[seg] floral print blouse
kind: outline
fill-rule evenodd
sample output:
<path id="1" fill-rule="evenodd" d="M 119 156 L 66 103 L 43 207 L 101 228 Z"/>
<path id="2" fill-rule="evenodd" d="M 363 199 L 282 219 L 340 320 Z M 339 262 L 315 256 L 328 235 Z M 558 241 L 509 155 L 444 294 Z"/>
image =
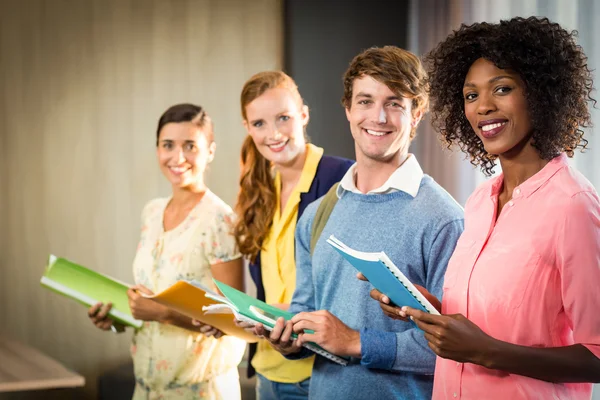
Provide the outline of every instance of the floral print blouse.
<path id="1" fill-rule="evenodd" d="M 131 348 L 136 379 L 135 399 L 240 399 L 240 394 L 237 366 L 241 361 L 245 348 L 245 342 L 234 337 L 224 336 L 217 339 L 174 326 L 155 322 L 145 322 L 144 326 L 135 333 Z M 144 285 L 155 293 L 162 291 L 179 280 L 196 280 L 213 288 L 210 266 L 240 258 L 231 230 L 233 213 L 230 207 L 209 190 L 179 225 L 165 233 L 163 226 L 163 215 L 170 198 L 163 198 L 150 201 L 143 210 L 141 236 L 133 266 L 135 282 Z"/>

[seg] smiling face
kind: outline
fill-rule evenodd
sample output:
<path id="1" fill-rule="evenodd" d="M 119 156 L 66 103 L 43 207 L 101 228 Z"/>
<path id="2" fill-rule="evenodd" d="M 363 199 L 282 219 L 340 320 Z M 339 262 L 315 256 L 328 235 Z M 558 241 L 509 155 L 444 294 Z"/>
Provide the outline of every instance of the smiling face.
<path id="1" fill-rule="evenodd" d="M 523 147 L 530 140 L 532 129 L 525 94 L 525 85 L 519 75 L 511 71 L 498 68 L 491 62 L 482 58 L 474 62 L 470 68 L 466 77 L 463 89 L 465 115 L 475 133 L 482 141 L 486 152 L 495 155 L 501 155 L 527 148 L 534 149 L 530 146 Z"/>
<path id="2" fill-rule="evenodd" d="M 291 165 L 297 157 L 304 152 L 306 144 L 304 133 L 304 128 L 308 122 L 309 116 L 307 107 L 298 103 L 297 99 L 287 88 L 274 88 L 266 91 L 245 106 L 246 119 L 244 125 L 261 155 L 276 165 Z"/>
<path id="3" fill-rule="evenodd" d="M 160 168 L 164 175 L 174 187 L 182 188 L 197 184 L 203 184 L 204 180 L 204 173 L 208 164 L 213 160 L 216 146 L 214 142 L 209 144 L 207 140 L 207 135 L 202 129 L 211 129 L 210 124 L 205 128 L 200 128 L 195 124 L 191 122 L 182 122 L 178 123 L 168 123 L 161 128 L 158 139 L 157 156 Z"/>
<path id="4" fill-rule="evenodd" d="M 380 162 L 386 162 L 397 156 L 406 156 L 411 140 L 411 131 L 418 123 L 421 117 L 420 111 L 414 117 L 410 99 L 396 95 L 389 87 L 367 75 L 354 79 L 350 107 L 346 109 L 346 114 L 355 143 L 357 161 L 362 159 Z"/>

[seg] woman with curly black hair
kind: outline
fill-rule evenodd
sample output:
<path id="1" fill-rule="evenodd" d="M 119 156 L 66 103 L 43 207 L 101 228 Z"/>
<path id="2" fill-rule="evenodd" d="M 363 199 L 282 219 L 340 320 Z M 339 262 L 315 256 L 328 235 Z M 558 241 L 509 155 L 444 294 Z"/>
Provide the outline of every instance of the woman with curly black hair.
<path id="1" fill-rule="evenodd" d="M 430 74 L 433 121 L 448 146 L 458 146 L 489 176 L 498 161 L 503 173 L 480 186 L 470 197 L 465 208 L 465 230 L 449 263 L 445 278 L 441 317 L 405 307 L 391 307 L 386 297 L 375 291 L 371 295 L 377 299 L 388 316 L 398 318 L 411 317 L 424 332 L 430 347 L 438 356 L 435 374 L 433 399 L 591 399 L 592 382 L 600 382 L 600 205 L 599 196 L 589 181 L 567 163 L 576 148 L 587 146 L 581 128 L 591 125 L 588 106 L 591 101 L 592 80 L 586 57 L 572 34 L 545 18 L 516 18 L 495 24 L 483 23 L 461 26 L 425 58 Z"/>

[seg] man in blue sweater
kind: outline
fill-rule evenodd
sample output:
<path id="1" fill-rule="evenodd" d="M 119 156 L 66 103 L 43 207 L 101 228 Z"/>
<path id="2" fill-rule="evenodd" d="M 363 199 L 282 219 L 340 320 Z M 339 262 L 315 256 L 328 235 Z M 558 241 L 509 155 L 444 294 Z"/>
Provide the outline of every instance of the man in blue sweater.
<path id="1" fill-rule="evenodd" d="M 415 157 L 408 150 L 422 116 L 426 112 L 428 103 L 426 74 L 418 58 L 411 53 L 392 46 L 368 49 L 354 58 L 345 74 L 343 103 L 355 143 L 356 163 L 343 178 L 337 190 L 338 198 L 311 256 L 310 252 L 311 230 L 316 211 L 323 198 L 309 205 L 297 226 L 296 235 L 297 281 L 290 311 L 298 314 L 285 325 L 281 319 L 270 334 L 259 325 L 254 332 L 266 336 L 273 346 L 289 358 L 300 358 L 312 354 L 301 346 L 301 342 L 314 342 L 332 353 L 352 358 L 348 366 L 341 366 L 322 357 L 316 357 L 310 388 L 310 399 L 431 399 L 435 356 L 429 348 L 422 332 L 411 323 L 387 318 L 370 296 L 371 284 L 356 279 L 356 270 L 325 241 L 332 234 L 354 249 L 370 252 L 384 251 L 412 282 L 425 287 L 431 293 L 441 299 L 444 275 L 448 262 L 463 228 L 463 210 L 431 177 L 424 175 Z M 297 341 L 290 341 L 292 331 L 300 333 L 304 330 L 314 330 L 314 334 L 302 333 Z"/>

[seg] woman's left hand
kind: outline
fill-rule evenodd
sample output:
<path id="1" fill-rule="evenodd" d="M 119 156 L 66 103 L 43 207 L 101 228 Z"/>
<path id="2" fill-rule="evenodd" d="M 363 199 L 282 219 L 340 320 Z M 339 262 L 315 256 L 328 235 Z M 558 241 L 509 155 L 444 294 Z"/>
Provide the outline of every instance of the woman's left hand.
<path id="1" fill-rule="evenodd" d="M 476 325 L 461 314 L 445 315 L 434 315 L 408 307 L 402 307 L 402 309 L 408 317 L 411 317 L 418 327 L 424 331 L 430 348 L 440 357 L 464 363 L 467 362 L 485 366 L 489 352 L 494 346 L 497 341 L 493 338 L 485 333 Z"/>
<path id="2" fill-rule="evenodd" d="M 150 299 L 144 297 L 140 294 L 143 293 L 149 295 L 153 295 L 153 292 L 149 289 L 142 285 L 136 285 L 128 289 L 127 293 L 129 300 L 129 306 L 133 317 L 138 320 L 164 322 L 167 318 L 169 312 L 168 308 Z"/>

